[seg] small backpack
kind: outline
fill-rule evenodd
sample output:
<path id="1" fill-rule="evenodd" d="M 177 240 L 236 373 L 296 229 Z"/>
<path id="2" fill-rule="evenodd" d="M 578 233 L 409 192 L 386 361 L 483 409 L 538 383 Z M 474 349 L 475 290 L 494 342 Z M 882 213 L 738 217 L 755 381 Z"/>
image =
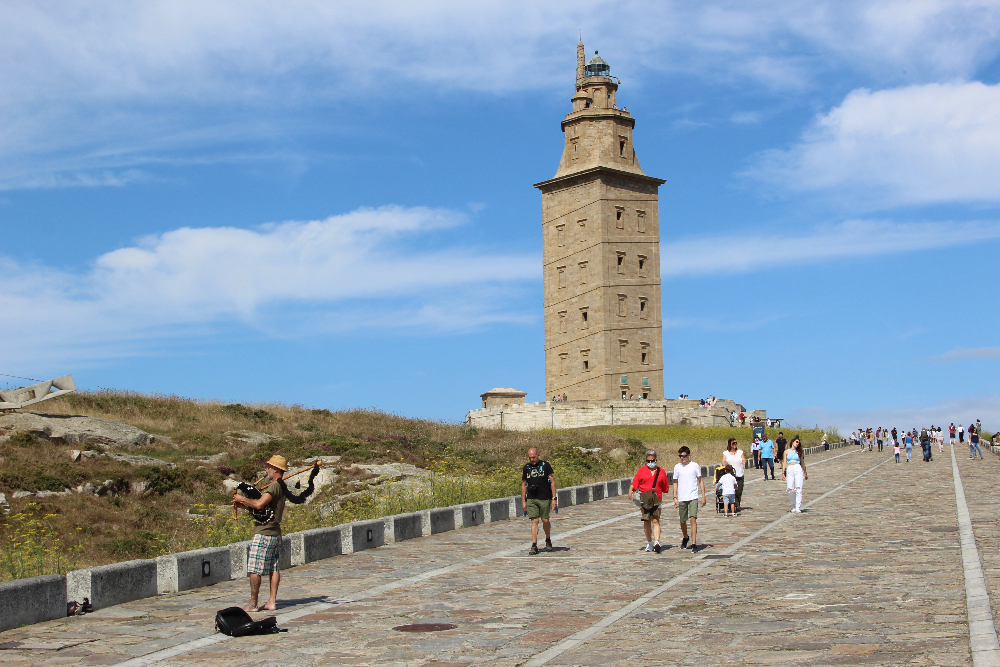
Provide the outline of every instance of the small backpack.
<path id="1" fill-rule="evenodd" d="M 231 607 L 217 612 L 215 624 L 217 631 L 229 636 L 236 637 L 258 634 L 268 634 L 280 632 L 276 625 L 277 621 L 275 616 L 268 617 L 259 621 L 254 621 L 246 611 L 239 607 Z"/>

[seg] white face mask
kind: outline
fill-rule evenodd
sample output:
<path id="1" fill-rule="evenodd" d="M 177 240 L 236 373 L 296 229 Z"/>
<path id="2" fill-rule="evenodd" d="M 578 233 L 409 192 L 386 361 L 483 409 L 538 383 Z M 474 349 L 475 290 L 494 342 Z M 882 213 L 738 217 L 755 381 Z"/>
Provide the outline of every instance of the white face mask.
<path id="1" fill-rule="evenodd" d="M 654 462 L 648 462 L 646 463 L 647 467 L 651 469 L 655 469 L 657 464 L 656 464 L 655 460 Z"/>

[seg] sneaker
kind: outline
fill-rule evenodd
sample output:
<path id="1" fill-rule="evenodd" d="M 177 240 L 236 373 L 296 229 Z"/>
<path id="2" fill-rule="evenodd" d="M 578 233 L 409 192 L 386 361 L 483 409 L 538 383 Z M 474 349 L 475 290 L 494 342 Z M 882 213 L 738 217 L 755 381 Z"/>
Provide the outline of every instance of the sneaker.
<path id="1" fill-rule="evenodd" d="M 537 544 L 532 544 L 529 550 L 529 555 L 537 555 L 539 552 L 539 548 L 538 550 Z"/>
<path id="2" fill-rule="evenodd" d="M 547 538 L 545 542 L 545 547 L 544 547 L 546 552 L 552 552 L 553 550 L 552 544 L 550 539 Z"/>
<path id="3" fill-rule="evenodd" d="M 689 538 L 688 537 L 683 537 L 680 547 L 682 549 L 686 549 L 689 542 Z"/>
<path id="4" fill-rule="evenodd" d="M 693 543 L 690 546 L 692 553 L 695 553 L 699 546 Z"/>
<path id="5" fill-rule="evenodd" d="M 657 542 L 656 542 L 653 547 L 653 551 L 656 553 L 661 553 L 661 545 Z"/>
<path id="6" fill-rule="evenodd" d="M 648 544 L 647 545 L 644 550 L 646 552 L 653 552 L 653 548 L 652 545 Z"/>

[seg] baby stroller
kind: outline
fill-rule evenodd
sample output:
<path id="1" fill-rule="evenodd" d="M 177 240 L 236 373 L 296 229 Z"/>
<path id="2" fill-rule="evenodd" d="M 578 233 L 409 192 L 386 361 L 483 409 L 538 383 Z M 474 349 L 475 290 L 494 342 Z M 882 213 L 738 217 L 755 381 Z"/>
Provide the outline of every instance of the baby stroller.
<path id="1" fill-rule="evenodd" d="M 717 513 L 725 513 L 725 505 L 721 490 L 717 485 L 721 477 L 726 474 L 725 466 L 718 466 L 715 470 L 715 480 L 713 486 L 715 490 L 716 508 Z"/>

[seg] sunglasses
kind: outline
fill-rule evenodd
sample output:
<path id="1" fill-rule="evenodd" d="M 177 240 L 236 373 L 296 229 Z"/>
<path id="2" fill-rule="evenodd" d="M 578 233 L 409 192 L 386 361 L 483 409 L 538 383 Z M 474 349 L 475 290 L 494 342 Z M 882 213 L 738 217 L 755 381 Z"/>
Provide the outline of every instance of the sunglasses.
<path id="1" fill-rule="evenodd" d="M 679 458 L 687 458 L 691 455 L 687 454 L 679 454 Z"/>

